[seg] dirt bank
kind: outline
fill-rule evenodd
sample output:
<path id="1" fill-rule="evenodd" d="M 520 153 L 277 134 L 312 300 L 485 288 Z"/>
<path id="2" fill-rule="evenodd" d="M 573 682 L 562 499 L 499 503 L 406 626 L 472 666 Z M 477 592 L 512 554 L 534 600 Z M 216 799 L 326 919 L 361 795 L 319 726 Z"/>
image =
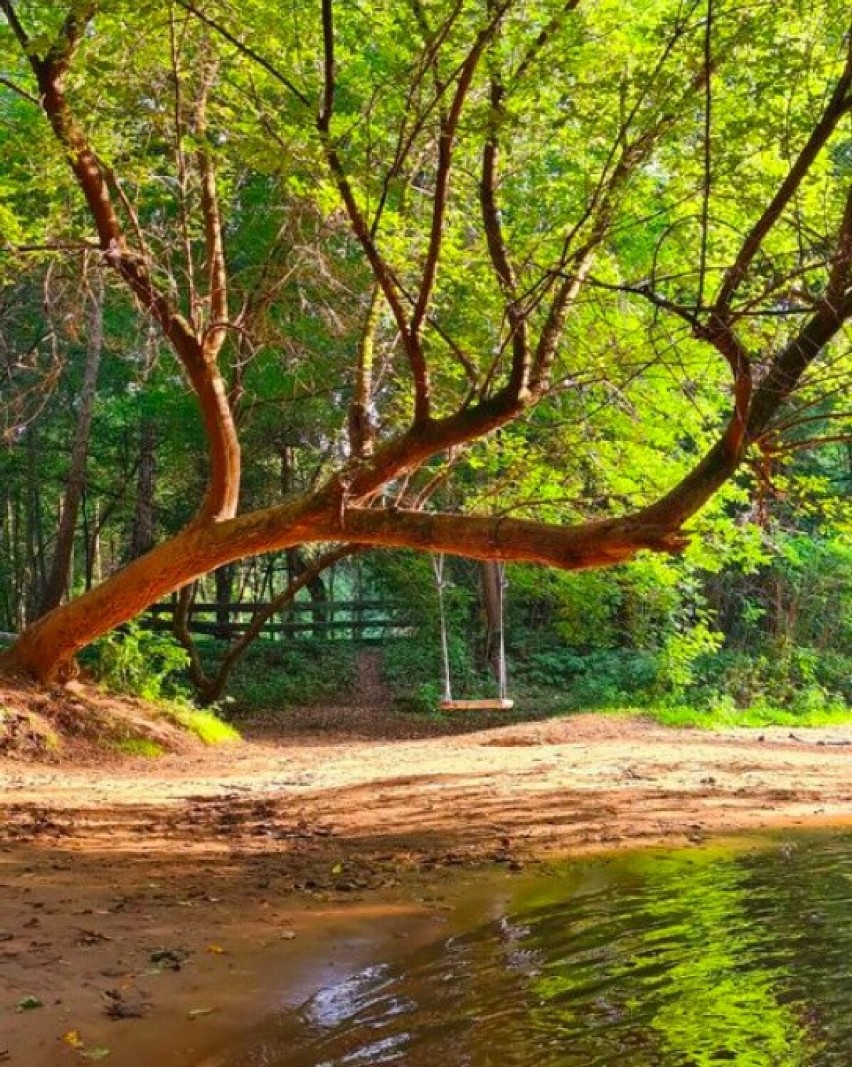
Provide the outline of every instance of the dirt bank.
<path id="1" fill-rule="evenodd" d="M 378 739 L 376 723 L 356 718 L 343 731 L 340 716 L 293 716 L 290 734 L 216 749 L 192 749 L 156 760 L 53 765 L 0 761 L 0 1062 L 33 1066 L 80 1062 L 83 1053 L 109 1048 L 112 1064 L 194 1064 L 224 1036 L 269 1007 L 269 973 L 299 966 L 319 938 L 330 964 L 345 954 L 345 927 L 357 902 L 388 909 L 387 936 L 406 934 L 414 914 L 440 917 L 442 871 L 491 863 L 510 873 L 555 854 L 664 842 L 676 845 L 700 842 L 709 834 L 776 825 L 806 825 L 852 819 L 852 729 L 673 732 L 639 719 L 583 715 L 561 720 L 408 739 Z M 16 1010 L 30 996 L 43 1006 Z"/>

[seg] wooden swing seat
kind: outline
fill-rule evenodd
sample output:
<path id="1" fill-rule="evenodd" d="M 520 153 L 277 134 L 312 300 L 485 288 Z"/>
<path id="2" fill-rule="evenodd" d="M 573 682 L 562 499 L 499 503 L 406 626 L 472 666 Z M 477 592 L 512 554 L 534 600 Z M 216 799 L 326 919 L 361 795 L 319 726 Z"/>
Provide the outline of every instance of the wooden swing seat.
<path id="1" fill-rule="evenodd" d="M 513 709 L 515 702 L 511 699 L 490 698 L 492 699 L 466 700 L 445 700 L 441 702 L 440 707 L 442 711 L 458 711 L 491 710 L 507 711 Z"/>

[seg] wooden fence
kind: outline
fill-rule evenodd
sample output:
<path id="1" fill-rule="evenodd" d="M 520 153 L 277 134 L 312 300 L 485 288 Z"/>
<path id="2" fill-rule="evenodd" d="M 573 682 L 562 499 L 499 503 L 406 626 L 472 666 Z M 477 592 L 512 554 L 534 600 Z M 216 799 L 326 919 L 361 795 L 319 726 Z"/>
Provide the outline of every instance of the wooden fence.
<path id="1" fill-rule="evenodd" d="M 389 637 L 407 634 L 411 632 L 411 622 L 402 604 L 376 600 L 346 601 L 327 600 L 292 603 L 269 619 L 260 632 L 267 637 L 305 637 L 322 635 L 325 639 L 377 643 Z M 233 640 L 249 628 L 253 615 L 268 606 L 262 603 L 240 602 L 221 604 L 210 602 L 195 602 L 191 607 L 188 619 L 190 633 L 217 637 L 223 640 Z M 153 604 L 147 611 L 144 622 L 151 630 L 171 630 L 175 602 Z"/>

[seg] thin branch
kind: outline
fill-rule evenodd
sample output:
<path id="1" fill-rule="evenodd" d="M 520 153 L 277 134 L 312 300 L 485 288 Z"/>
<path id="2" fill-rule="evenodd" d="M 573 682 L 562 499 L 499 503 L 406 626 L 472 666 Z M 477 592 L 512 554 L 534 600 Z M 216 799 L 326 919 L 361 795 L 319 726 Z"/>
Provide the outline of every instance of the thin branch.
<path id="1" fill-rule="evenodd" d="M 40 108 L 40 102 L 37 97 L 27 91 L 5 76 L 0 76 L 0 84 L 6 87 L 26 101 Z"/>
<path id="2" fill-rule="evenodd" d="M 393 315 L 416 381 L 420 372 L 417 347 L 412 341 L 407 315 L 392 272 L 379 251 L 361 210 L 331 135 L 331 124 L 335 99 L 335 63 L 333 9 L 332 0 L 323 0 L 322 7 L 323 29 L 323 84 L 322 103 L 316 121 L 328 165 L 344 204 L 353 230 L 363 249 L 377 281 L 381 287 Z"/>
<path id="3" fill-rule="evenodd" d="M 835 434 L 782 443 L 777 445 L 767 442 L 764 446 L 765 453 L 772 456 L 783 455 L 791 452 L 834 444 L 839 444 L 852 442 L 852 433 L 845 434 Z"/>
<path id="4" fill-rule="evenodd" d="M 731 302 L 766 237 L 774 226 L 810 171 L 811 167 L 844 115 L 852 109 L 852 33 L 849 32 L 845 65 L 827 105 L 799 154 L 770 202 L 747 235 L 734 261 L 726 272 L 714 304 L 714 313 L 721 318 L 729 318 Z"/>
<path id="5" fill-rule="evenodd" d="M 29 37 L 18 18 L 13 5 L 12 0 L 0 0 L 0 9 L 4 14 L 22 50 L 26 52 L 29 47 Z"/>
<path id="6" fill-rule="evenodd" d="M 697 302 L 699 309 L 703 304 L 705 287 L 709 229 L 709 214 L 712 177 L 711 154 L 712 120 L 712 41 L 713 19 L 713 0 L 707 0 L 707 8 L 704 39 L 705 91 L 704 113 L 703 180 L 701 216 L 701 241 L 699 271 L 699 280 Z"/>
<path id="7" fill-rule="evenodd" d="M 365 549 L 355 545 L 344 545 L 332 549 L 318 556 L 304 571 L 291 581 L 283 591 L 271 599 L 268 604 L 254 614 L 246 630 L 231 646 L 223 658 L 214 677 L 203 688 L 204 699 L 208 701 L 218 699 L 224 690 L 231 671 L 248 646 L 260 635 L 266 623 L 295 599 L 299 592 L 314 581 L 326 570 L 341 560 L 358 554 Z"/>
<path id="8" fill-rule="evenodd" d="M 492 63 L 489 91 L 490 112 L 488 131 L 483 149 L 479 190 L 479 198 L 487 247 L 493 268 L 505 300 L 505 310 L 508 321 L 513 355 L 508 388 L 520 397 L 527 388 L 530 359 L 526 317 L 519 305 L 515 272 L 510 260 L 503 230 L 501 216 L 497 201 L 497 171 L 499 152 L 499 131 L 505 119 L 505 90 L 495 56 Z M 540 36 L 542 45 L 547 37 Z"/>
<path id="9" fill-rule="evenodd" d="M 222 222 L 218 194 L 216 168 L 211 149 L 206 143 L 207 131 L 207 108 L 208 98 L 217 69 L 216 64 L 207 56 L 204 62 L 204 69 L 195 112 L 195 134 L 200 144 L 196 154 L 201 180 L 201 211 L 204 222 L 205 243 L 208 277 L 209 315 L 204 338 L 204 350 L 207 359 L 215 359 L 226 337 L 229 318 L 227 273 Z"/>
<path id="10" fill-rule="evenodd" d="M 178 5 L 193 15 L 236 48 L 239 52 L 259 65 L 276 80 L 288 89 L 304 107 L 308 108 L 312 107 L 310 98 L 305 94 L 288 78 L 277 69 L 273 64 L 254 49 L 242 42 L 224 26 L 201 10 L 190 0 L 174 0 Z"/>

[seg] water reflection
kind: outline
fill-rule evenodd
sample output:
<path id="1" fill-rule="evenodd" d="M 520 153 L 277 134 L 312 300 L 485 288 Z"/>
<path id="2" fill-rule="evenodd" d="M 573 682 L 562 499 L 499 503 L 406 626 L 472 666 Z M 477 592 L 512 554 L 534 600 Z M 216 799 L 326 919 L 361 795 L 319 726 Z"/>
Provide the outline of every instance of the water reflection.
<path id="1" fill-rule="evenodd" d="M 528 890 L 499 916 L 406 959 L 405 964 L 381 963 L 326 989 L 240 1052 L 232 1067 L 355 1067 L 392 1064 L 408 1067 L 706 1067 L 730 1062 L 745 1067 L 852 1064 L 852 836 L 830 835 L 759 848 L 643 853 L 571 865 Z"/>

